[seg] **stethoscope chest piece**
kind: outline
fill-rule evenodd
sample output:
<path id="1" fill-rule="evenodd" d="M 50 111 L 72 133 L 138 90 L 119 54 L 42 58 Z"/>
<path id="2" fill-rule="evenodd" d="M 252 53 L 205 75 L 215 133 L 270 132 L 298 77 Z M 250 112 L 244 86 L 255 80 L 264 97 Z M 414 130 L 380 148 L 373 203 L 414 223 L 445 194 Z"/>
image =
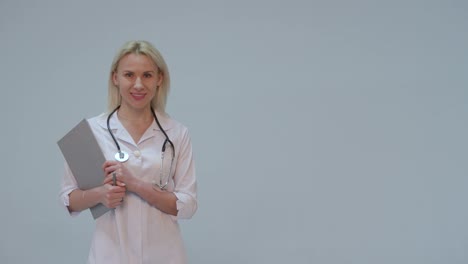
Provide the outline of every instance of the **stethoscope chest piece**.
<path id="1" fill-rule="evenodd" d="M 129 159 L 129 155 L 128 153 L 124 151 L 120 151 L 115 154 L 115 159 L 120 162 L 125 162 Z"/>

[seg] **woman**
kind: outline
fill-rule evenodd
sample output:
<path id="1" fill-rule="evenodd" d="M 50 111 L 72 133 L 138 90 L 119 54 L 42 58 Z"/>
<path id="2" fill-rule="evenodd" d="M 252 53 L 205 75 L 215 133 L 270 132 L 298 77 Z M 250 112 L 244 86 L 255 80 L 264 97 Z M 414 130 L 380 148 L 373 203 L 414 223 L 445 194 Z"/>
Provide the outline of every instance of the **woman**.
<path id="1" fill-rule="evenodd" d="M 194 163 L 192 159 L 192 148 L 187 128 L 169 117 L 164 111 L 170 83 L 168 68 L 161 54 L 147 41 L 130 41 L 124 45 L 114 58 L 110 71 L 108 97 L 109 112 L 87 120 L 107 160 L 103 165 L 103 185 L 89 190 L 79 190 L 74 177 L 67 165 L 60 196 L 64 204 L 72 215 L 101 203 L 110 208 L 115 208 L 96 219 L 96 227 L 87 263 L 186 263 L 186 256 L 177 219 L 190 219 L 197 209 L 197 192 Z"/>

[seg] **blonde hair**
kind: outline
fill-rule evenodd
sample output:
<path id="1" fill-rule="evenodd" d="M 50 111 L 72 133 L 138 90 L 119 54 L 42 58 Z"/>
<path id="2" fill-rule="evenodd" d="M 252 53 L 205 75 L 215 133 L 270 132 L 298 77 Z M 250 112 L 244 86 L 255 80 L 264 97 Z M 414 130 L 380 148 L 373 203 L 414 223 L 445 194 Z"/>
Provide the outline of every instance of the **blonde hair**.
<path id="1" fill-rule="evenodd" d="M 116 108 L 121 102 L 121 98 L 118 87 L 113 84 L 113 75 L 117 70 L 118 64 L 123 57 L 129 54 L 145 55 L 153 61 L 158 69 L 163 79 L 161 84 L 158 88 L 154 97 L 151 102 L 151 106 L 158 112 L 165 114 L 166 103 L 170 87 L 170 78 L 167 65 L 164 59 L 158 50 L 149 42 L 139 40 L 141 41 L 130 41 L 124 44 L 116 54 L 112 63 L 109 76 L 108 91 L 108 111 L 110 112 Z"/>

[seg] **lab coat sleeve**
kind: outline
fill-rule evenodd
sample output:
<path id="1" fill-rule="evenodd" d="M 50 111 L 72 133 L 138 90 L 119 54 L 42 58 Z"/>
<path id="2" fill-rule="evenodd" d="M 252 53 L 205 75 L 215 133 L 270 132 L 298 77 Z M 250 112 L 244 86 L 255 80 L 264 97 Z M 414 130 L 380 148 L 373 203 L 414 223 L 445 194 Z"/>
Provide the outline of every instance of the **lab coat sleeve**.
<path id="1" fill-rule="evenodd" d="M 78 189 L 77 183 L 67 163 L 65 161 L 65 169 L 64 174 L 62 179 L 61 188 L 59 194 L 59 202 L 60 204 L 69 214 L 70 215 L 74 217 L 80 214 L 80 212 L 70 212 L 68 208 L 69 204 L 69 195 L 73 190 Z"/>
<path id="2" fill-rule="evenodd" d="M 195 173 L 195 165 L 193 159 L 191 140 L 187 130 L 185 130 L 182 136 L 177 163 L 177 165 L 174 176 L 174 182 L 175 184 L 174 193 L 178 199 L 176 203 L 178 212 L 176 219 L 190 219 L 195 213 L 197 209 L 197 185 Z"/>

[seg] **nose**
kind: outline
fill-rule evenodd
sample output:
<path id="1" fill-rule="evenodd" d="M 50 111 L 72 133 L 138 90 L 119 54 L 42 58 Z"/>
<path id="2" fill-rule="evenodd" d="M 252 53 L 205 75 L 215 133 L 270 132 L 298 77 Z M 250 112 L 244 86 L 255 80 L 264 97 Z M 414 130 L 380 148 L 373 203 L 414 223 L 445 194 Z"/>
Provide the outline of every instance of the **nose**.
<path id="1" fill-rule="evenodd" d="M 135 81 L 134 88 L 137 89 L 142 89 L 143 87 L 143 85 L 140 77 L 137 77 Z"/>

